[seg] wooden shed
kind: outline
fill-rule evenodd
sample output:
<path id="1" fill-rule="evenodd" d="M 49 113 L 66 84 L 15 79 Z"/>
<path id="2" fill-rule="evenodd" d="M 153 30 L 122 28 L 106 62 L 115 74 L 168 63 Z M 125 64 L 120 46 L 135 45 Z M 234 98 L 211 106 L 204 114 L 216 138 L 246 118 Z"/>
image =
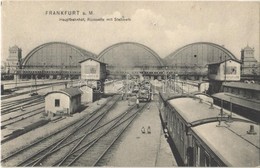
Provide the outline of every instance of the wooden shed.
<path id="1" fill-rule="evenodd" d="M 48 115 L 61 115 L 65 114 L 69 115 L 74 113 L 78 111 L 81 105 L 81 97 L 82 91 L 78 88 L 68 88 L 63 90 L 58 91 L 54 91 L 50 92 L 45 95 L 45 111 L 47 114 Z"/>
<path id="2" fill-rule="evenodd" d="M 89 86 L 85 85 L 86 86 L 81 86 L 81 88 L 80 88 L 83 93 L 82 94 L 82 103 L 88 103 L 93 102 L 100 99 L 102 97 L 103 93 L 102 93 L 98 90 L 97 89 L 97 88 L 93 86 Z"/>

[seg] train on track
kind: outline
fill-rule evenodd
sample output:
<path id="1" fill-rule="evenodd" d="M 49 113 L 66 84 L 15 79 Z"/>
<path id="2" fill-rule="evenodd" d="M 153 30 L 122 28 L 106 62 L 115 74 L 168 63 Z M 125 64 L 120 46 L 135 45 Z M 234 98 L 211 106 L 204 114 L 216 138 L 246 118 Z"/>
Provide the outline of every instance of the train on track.
<path id="1" fill-rule="evenodd" d="M 213 105 L 213 104 L 204 102 L 199 98 L 193 95 L 176 95 L 172 97 L 168 97 L 161 93 L 159 95 L 159 105 L 160 115 L 165 132 L 169 137 L 169 138 L 175 145 L 177 149 L 178 158 L 180 158 L 182 164 L 186 166 L 197 166 L 202 167 L 207 166 L 216 167 L 220 166 L 253 167 L 259 166 L 260 151 L 259 130 L 259 124 L 227 111 Z"/>
<path id="2" fill-rule="evenodd" d="M 144 82 L 140 83 L 140 85 L 139 89 L 137 93 L 137 98 L 140 100 L 138 101 L 142 101 L 146 102 L 151 101 L 152 97 L 152 87 L 150 82 L 148 81 L 142 81 Z"/>

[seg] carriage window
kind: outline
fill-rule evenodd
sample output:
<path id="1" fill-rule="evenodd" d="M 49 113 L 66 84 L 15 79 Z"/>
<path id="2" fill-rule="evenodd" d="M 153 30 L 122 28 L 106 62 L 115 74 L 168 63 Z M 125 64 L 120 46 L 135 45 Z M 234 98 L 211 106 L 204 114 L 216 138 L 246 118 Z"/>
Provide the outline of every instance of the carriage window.
<path id="1" fill-rule="evenodd" d="M 181 131 L 180 129 L 181 133 L 181 139 L 183 142 L 184 137 L 184 133 L 183 129 L 184 131 L 183 127 L 184 129 L 184 124 L 180 122 L 181 128 L 180 127 Z"/>
<path id="2" fill-rule="evenodd" d="M 172 112 L 171 125 L 171 129 L 173 133 L 174 125 L 174 114 Z"/>
<path id="3" fill-rule="evenodd" d="M 209 154 L 205 151 L 205 164 L 203 164 L 207 167 L 211 166 L 210 165 L 210 158 Z"/>
<path id="4" fill-rule="evenodd" d="M 196 160 L 196 167 L 200 166 L 200 148 L 196 143 L 195 147 L 196 145 L 195 149 L 196 149 L 195 155 L 197 156 L 195 156 L 196 158 L 195 162 Z"/>
<path id="5" fill-rule="evenodd" d="M 206 166 L 205 163 L 205 151 L 202 147 L 200 153 L 200 166 Z"/>
<path id="6" fill-rule="evenodd" d="M 173 114 L 173 125 L 175 129 L 176 127 L 176 116 L 177 115 Z"/>
<path id="7" fill-rule="evenodd" d="M 171 115 L 169 115 L 169 125 L 168 128 L 169 126 L 169 131 L 172 132 L 172 117 L 172 113 L 170 113 Z"/>
<path id="8" fill-rule="evenodd" d="M 177 129 L 176 127 L 177 130 L 178 135 L 179 133 L 179 126 L 180 128 L 179 123 L 179 119 L 177 117 L 177 121 L 176 123 Z"/>

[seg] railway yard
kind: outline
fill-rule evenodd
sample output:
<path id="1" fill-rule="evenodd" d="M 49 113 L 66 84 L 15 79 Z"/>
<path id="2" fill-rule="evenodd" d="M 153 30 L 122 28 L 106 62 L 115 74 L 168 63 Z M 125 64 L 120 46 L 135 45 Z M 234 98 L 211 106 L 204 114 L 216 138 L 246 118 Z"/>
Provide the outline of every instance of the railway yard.
<path id="1" fill-rule="evenodd" d="M 50 119 L 43 116 L 44 110 L 44 100 L 43 95 L 46 88 L 38 88 L 38 93 L 43 93 L 30 97 L 25 90 L 25 94 L 21 94 L 7 98 L 2 103 L 1 131 L 2 135 L 2 154 L 1 164 L 4 166 L 98 166 L 107 166 L 142 165 L 157 166 L 164 165 L 171 166 L 176 165 L 174 158 L 162 131 L 161 128 L 156 102 L 141 102 L 138 109 L 134 97 L 124 97 L 122 101 L 122 95 L 117 94 L 103 98 L 95 102 L 86 104 L 86 108 L 80 112 L 68 117 L 59 117 Z M 141 126 L 152 126 L 152 132 L 150 135 L 141 133 Z M 129 138 L 140 144 L 135 149 L 133 142 L 128 144 Z M 124 151 L 127 146 L 130 156 L 127 156 Z M 145 122 L 141 121 L 148 115 L 150 119 Z M 154 142 L 147 146 L 147 140 Z M 157 118 L 154 120 L 152 116 L 157 113 Z M 142 156 L 137 157 L 139 152 L 142 152 Z M 139 123 L 140 126 L 136 127 L 134 123 Z M 56 89 L 61 89 L 65 86 L 61 86 Z M 109 87 L 105 90 L 109 93 Z M 153 115 L 149 113 L 153 111 Z M 128 134 L 127 132 L 133 132 Z"/>
<path id="2" fill-rule="evenodd" d="M 256 167 L 260 167 L 260 79 L 259 31 L 260 2 L 185 2 L 128 1 L 108 2 L 65 2 L 16 2 L 2 1 L 1 5 L 3 12 L 3 41 L 1 57 L 1 167 Z"/>
<path id="3" fill-rule="evenodd" d="M 171 80 L 167 82 L 154 80 L 149 87 L 153 88 L 151 97 L 144 101 L 137 102 L 137 98 L 134 94 L 124 91 L 128 83 L 124 81 L 117 81 L 107 82 L 104 89 L 106 93 L 104 97 L 91 103 L 83 103 L 83 108 L 78 112 L 70 115 L 49 117 L 45 115 L 45 101 L 44 96 L 51 89 L 52 91 L 64 89 L 66 81 L 54 83 L 44 86 L 37 87 L 37 95 L 30 95 L 31 91 L 31 86 L 25 87 L 16 94 L 8 95 L 2 95 L 1 116 L 1 162 L 2 166 L 12 167 L 23 166 L 27 167 L 44 166 L 85 166 L 89 167 L 96 166 L 143 166 L 158 167 L 181 166 L 188 165 L 180 158 L 179 150 L 169 132 L 167 132 L 172 130 L 165 125 L 165 120 L 162 116 L 163 112 L 160 106 L 159 99 L 162 94 L 171 101 L 171 97 L 182 95 L 191 95 L 195 96 L 210 107 L 213 103 L 213 99 L 205 94 L 198 92 L 197 81 L 185 81 L 179 80 L 178 82 Z M 249 121 L 245 118 L 233 113 L 233 118 L 237 117 Z M 77 80 L 70 87 L 79 87 Z M 223 109 L 224 114 L 228 115 L 230 111 Z M 214 105 L 215 108 L 221 111 L 221 107 Z M 259 133 L 259 129 L 256 126 L 254 131 Z M 259 151 L 259 143 L 254 143 Z M 223 166 L 220 162 L 218 165 Z"/>

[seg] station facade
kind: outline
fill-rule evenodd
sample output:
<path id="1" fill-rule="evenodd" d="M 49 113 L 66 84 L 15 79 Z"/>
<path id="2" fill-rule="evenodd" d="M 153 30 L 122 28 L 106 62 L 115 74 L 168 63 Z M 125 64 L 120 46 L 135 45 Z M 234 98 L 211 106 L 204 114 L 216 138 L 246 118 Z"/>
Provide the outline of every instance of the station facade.
<path id="1" fill-rule="evenodd" d="M 236 56 L 223 46 L 214 43 L 204 42 L 191 43 L 178 49 L 163 59 L 154 51 L 145 45 L 134 42 L 124 42 L 115 44 L 108 47 L 98 54 L 93 53 L 71 44 L 60 42 L 49 42 L 36 47 L 22 60 L 20 54 L 16 55 L 16 61 L 21 62 L 19 67 L 16 73 L 22 78 L 33 79 L 31 78 L 67 79 L 71 78 L 77 79 L 81 77 L 80 61 L 91 58 L 107 63 L 107 78 L 126 78 L 127 75 L 134 76 L 139 76 L 141 75 L 146 78 L 155 79 L 165 79 L 174 78 L 177 74 L 180 78 L 189 79 L 207 79 L 208 69 L 208 65 L 212 63 L 219 62 L 230 59 L 240 61 Z M 257 69 L 259 63 L 254 59 L 252 48 L 246 47 L 241 51 L 242 71 L 241 69 L 242 74 L 249 72 L 258 74 L 259 68 Z M 21 48 L 15 47 L 17 49 L 21 52 Z"/>

